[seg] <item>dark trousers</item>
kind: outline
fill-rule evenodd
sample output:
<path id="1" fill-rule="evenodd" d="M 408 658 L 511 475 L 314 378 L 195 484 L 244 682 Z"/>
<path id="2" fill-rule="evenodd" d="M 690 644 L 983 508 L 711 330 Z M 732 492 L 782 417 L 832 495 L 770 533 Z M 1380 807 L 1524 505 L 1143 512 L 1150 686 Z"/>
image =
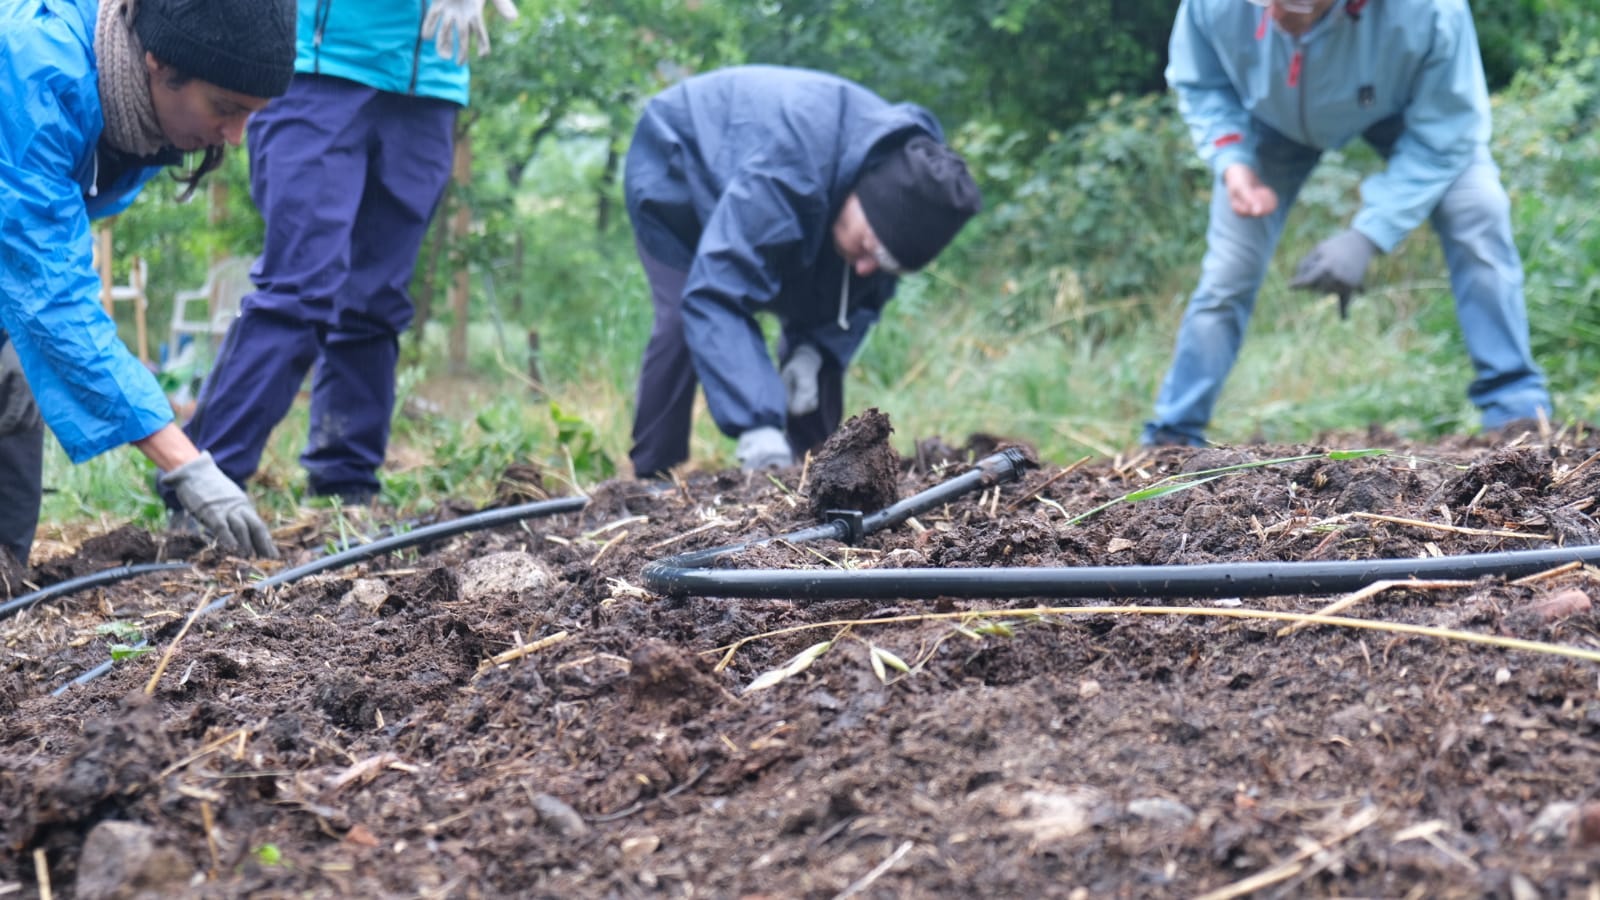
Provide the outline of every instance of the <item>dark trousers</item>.
<path id="1" fill-rule="evenodd" d="M 636 248 L 650 286 L 654 317 L 652 331 L 642 359 L 630 456 L 637 478 L 659 476 L 688 459 L 694 397 L 698 386 L 693 357 L 684 335 L 682 309 L 687 273 L 664 264 L 636 243 Z M 786 433 L 797 460 L 824 441 L 841 423 L 844 402 L 842 368 L 826 360 L 818 376 L 819 407 L 808 415 L 787 417 Z M 787 339 L 780 342 L 780 363 L 786 361 L 790 351 Z"/>
<path id="2" fill-rule="evenodd" d="M 185 431 L 201 449 L 209 450 L 222 471 L 241 484 L 257 470 L 264 447 L 313 366 L 309 438 L 301 458 L 312 494 L 367 495 L 379 490 L 377 472 L 385 456 L 393 407 L 399 334 L 408 326 L 414 313 L 408 287 L 423 239 L 450 175 L 456 104 L 383 92 L 341 79 L 296 74 L 287 94 L 252 117 L 249 127 L 252 195 L 267 224 L 262 254 L 251 276 L 258 289 L 244 298 Z"/>
<path id="3" fill-rule="evenodd" d="M 0 331 L 0 548 L 10 552 L 17 561 L 27 565 L 42 503 L 42 465 L 44 426 L 31 392 L 23 376 L 18 358 L 4 331 Z"/>

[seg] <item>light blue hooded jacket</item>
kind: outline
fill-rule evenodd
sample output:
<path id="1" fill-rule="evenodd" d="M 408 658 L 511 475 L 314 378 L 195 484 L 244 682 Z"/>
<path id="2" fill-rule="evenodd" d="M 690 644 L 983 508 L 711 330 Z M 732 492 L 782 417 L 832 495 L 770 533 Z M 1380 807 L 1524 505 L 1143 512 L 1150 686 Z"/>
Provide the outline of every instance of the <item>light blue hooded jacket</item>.
<path id="1" fill-rule="evenodd" d="M 439 54 L 433 41 L 422 40 L 421 31 L 431 0 L 300 0 L 298 7 L 296 72 L 339 77 L 387 92 L 443 99 L 465 106 L 468 100 L 469 68 Z"/>
<path id="2" fill-rule="evenodd" d="M 15 346 L 42 416 L 75 463 L 110 449 L 149 436 L 173 421 L 172 409 L 151 373 L 129 352 L 100 303 L 100 283 L 92 264 L 91 217 L 114 214 L 127 206 L 158 167 L 137 167 L 96 191 L 96 147 L 104 125 L 92 41 L 95 0 L 0 0 L 0 94 L 8 99 L 0 127 L 0 326 Z"/>
<path id="3" fill-rule="evenodd" d="M 1296 38 L 1273 25 L 1269 11 L 1242 0 L 1182 0 L 1174 27 L 1166 76 L 1200 154 L 1218 174 L 1237 162 L 1254 166 L 1260 123 L 1301 144 L 1323 149 L 1337 148 L 1380 121 L 1399 114 L 1405 125 L 1384 170 L 1369 176 L 1362 184 L 1363 206 L 1351 224 L 1386 252 L 1428 217 L 1446 190 L 1491 137 L 1490 103 L 1472 16 L 1465 0 L 1340 0 L 1306 33 Z"/>

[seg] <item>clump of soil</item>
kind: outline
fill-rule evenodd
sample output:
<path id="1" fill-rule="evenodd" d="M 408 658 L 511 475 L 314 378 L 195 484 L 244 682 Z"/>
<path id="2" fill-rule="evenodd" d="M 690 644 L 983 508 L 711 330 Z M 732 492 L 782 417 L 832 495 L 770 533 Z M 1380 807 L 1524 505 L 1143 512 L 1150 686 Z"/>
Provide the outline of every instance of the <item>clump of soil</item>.
<path id="1" fill-rule="evenodd" d="M 850 510 L 871 513 L 891 505 L 899 499 L 900 458 L 887 441 L 893 430 L 888 417 L 876 408 L 870 409 L 845 421 L 814 455 L 809 472 L 809 504 L 813 517 L 820 518 L 829 510 Z"/>

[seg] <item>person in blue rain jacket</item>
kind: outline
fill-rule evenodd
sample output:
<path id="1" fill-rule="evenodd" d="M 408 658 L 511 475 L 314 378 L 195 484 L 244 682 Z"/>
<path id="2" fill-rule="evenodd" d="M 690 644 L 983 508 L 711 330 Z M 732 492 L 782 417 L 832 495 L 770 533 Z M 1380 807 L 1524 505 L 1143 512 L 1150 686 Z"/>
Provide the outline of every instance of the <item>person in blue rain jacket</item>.
<path id="1" fill-rule="evenodd" d="M 481 0 L 299 0 L 294 76 L 286 94 L 249 122 L 251 194 L 265 221 L 265 242 L 251 274 L 255 290 L 244 297 L 184 429 L 229 477 L 242 484 L 256 472 L 272 431 L 287 414 L 309 371 L 312 375 L 308 439 L 300 460 L 307 474 L 308 494 L 361 504 L 378 494 L 394 402 L 399 337 L 415 314 L 408 288 L 422 241 L 450 176 L 456 115 L 469 99 L 468 47 L 475 37 L 480 55 L 488 49 Z M 495 0 L 503 17 L 517 15 L 508 0 Z"/>
<path id="2" fill-rule="evenodd" d="M 1290 287 L 1338 297 L 1340 314 L 1363 284 L 1372 257 L 1389 251 L 1426 219 L 1442 243 L 1461 331 L 1475 374 L 1467 392 L 1489 430 L 1551 414 L 1544 374 L 1531 356 L 1520 258 L 1512 238 L 1509 201 L 1489 150 L 1490 106 L 1473 20 L 1466 0 L 1183 0 L 1171 36 L 1167 76 L 1198 151 L 1216 175 L 1201 278 L 1182 320 L 1173 357 L 1142 435 L 1143 443 L 1202 445 L 1224 382 L 1237 356 L 1263 278 L 1296 195 L 1324 152 L 1360 136 L 1387 161 L 1363 182 L 1360 208 L 1347 228 L 1319 243 L 1296 267 Z"/>
<path id="3" fill-rule="evenodd" d="M 929 264 L 981 207 L 980 193 L 961 158 L 944 144 L 941 125 L 929 111 L 913 104 L 891 104 L 868 89 L 830 73 L 770 66 L 740 66 L 693 76 L 653 97 L 644 108 L 625 161 L 625 195 L 639 255 L 651 287 L 655 319 L 641 367 L 630 457 L 637 477 L 659 476 L 688 458 L 692 408 L 697 385 L 704 385 L 707 407 L 720 431 L 737 440 L 736 456 L 745 470 L 789 465 L 838 427 L 843 411 L 843 373 L 895 289 L 897 276 Z M 775 367 L 756 319 L 758 312 L 777 316 L 782 333 Z"/>
<path id="4" fill-rule="evenodd" d="M 163 469 L 165 488 L 229 550 L 275 557 L 271 536 L 248 498 L 174 425 L 172 409 L 153 376 L 127 349 L 100 303 L 100 284 L 93 264 L 90 219 L 122 211 L 162 167 L 181 165 L 187 152 L 204 154 L 188 177 L 190 191 L 200 176 L 220 164 L 224 146 L 239 144 L 248 116 L 284 91 L 291 75 L 293 0 L 142 0 L 138 3 L 84 0 L 0 0 L 0 88 L 9 101 L 0 122 L 0 464 L 0 545 L 25 564 L 30 551 L 41 505 L 43 430 L 47 424 L 74 463 L 131 443 Z"/>

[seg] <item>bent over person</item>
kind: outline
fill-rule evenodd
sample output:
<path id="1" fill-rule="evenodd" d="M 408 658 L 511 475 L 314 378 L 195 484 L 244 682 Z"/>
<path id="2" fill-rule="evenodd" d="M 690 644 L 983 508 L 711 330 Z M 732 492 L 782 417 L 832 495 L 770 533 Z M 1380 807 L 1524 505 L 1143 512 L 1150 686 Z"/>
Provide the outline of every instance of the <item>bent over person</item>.
<path id="1" fill-rule="evenodd" d="M 1362 184 L 1362 206 L 1347 228 L 1321 242 L 1297 265 L 1291 287 L 1339 297 L 1340 311 L 1362 287 L 1372 257 L 1390 250 L 1426 218 L 1442 243 L 1463 339 L 1476 375 L 1466 391 L 1488 429 L 1551 413 L 1544 375 L 1531 356 L 1520 258 L 1512 238 L 1509 201 L 1489 151 L 1490 105 L 1473 22 L 1466 0 L 1183 0 L 1172 32 L 1167 77 L 1195 143 L 1215 174 L 1203 270 L 1180 327 L 1172 361 L 1141 439 L 1147 444 L 1201 444 L 1224 382 L 1238 354 L 1260 285 L 1296 195 L 1324 152 L 1360 135 L 1385 159 L 1385 167 Z"/>
<path id="2" fill-rule="evenodd" d="M 637 477 L 659 476 L 688 458 L 695 387 L 703 383 L 709 412 L 722 433 L 735 439 L 738 462 L 746 470 L 789 465 L 828 436 L 843 418 L 843 373 L 895 289 L 897 276 L 928 265 L 980 208 L 980 194 L 962 159 L 944 144 L 941 126 L 930 112 L 913 104 L 891 104 L 860 85 L 824 72 L 768 66 L 742 66 L 691 77 L 650 100 L 638 124 L 625 163 L 626 200 L 639 255 L 652 290 L 655 321 L 642 363 L 630 455 Z M 770 357 L 756 313 L 772 313 L 780 322 L 779 367 Z"/>
<path id="3" fill-rule="evenodd" d="M 160 479 L 182 507 L 212 531 L 221 547 L 267 557 L 277 555 L 269 532 L 245 494 L 174 425 L 172 409 L 153 376 L 126 348 L 100 301 L 100 283 L 92 262 L 91 218 L 119 213 L 161 168 L 182 164 L 186 153 L 204 152 L 188 179 L 191 192 L 200 176 L 220 165 L 224 146 L 239 144 L 248 117 L 286 90 L 293 60 L 292 0 L 101 0 L 0 0 L 0 81 L 9 100 L 0 127 L 0 447 L 0 544 L 26 564 L 41 506 L 43 428 L 47 423 L 74 463 L 131 442 L 167 473 Z"/>

